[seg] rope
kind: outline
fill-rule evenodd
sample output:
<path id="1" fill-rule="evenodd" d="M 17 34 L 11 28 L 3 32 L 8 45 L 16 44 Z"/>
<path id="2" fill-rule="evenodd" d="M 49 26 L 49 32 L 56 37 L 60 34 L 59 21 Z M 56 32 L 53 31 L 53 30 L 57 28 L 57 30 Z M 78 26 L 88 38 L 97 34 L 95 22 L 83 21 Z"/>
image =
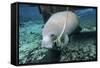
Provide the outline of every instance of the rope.
<path id="1" fill-rule="evenodd" d="M 53 41 L 55 42 L 60 41 L 60 39 L 62 36 L 65 30 L 65 28 L 67 23 L 68 17 L 68 13 L 66 17 L 67 17 L 66 23 L 65 21 L 64 26 L 60 35 L 58 36 L 56 40 Z M 67 10 L 68 12 L 68 8 L 67 6 Z"/>

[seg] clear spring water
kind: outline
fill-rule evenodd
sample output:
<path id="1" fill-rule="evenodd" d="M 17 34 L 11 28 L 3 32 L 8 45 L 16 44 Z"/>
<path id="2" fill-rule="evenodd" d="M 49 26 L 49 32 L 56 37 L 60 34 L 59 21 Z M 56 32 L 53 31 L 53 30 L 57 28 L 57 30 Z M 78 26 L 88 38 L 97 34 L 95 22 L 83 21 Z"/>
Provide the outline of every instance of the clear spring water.
<path id="1" fill-rule="evenodd" d="M 40 47 L 42 38 L 42 29 L 44 25 L 44 20 L 43 22 L 42 13 L 41 15 L 37 6 L 29 6 L 25 5 L 27 6 L 20 5 L 19 10 L 19 63 L 22 64 L 29 63 L 30 60 L 30 63 L 39 63 L 44 56 L 45 58 L 45 54 L 47 50 L 48 49 L 42 49 L 31 51 L 34 49 L 38 47 Z M 73 42 L 68 45 L 72 45 L 73 46 L 69 46 L 63 51 L 66 53 L 62 53 L 61 58 L 60 62 L 61 61 L 69 61 L 76 60 L 74 61 L 81 60 L 91 60 L 89 59 L 94 60 L 92 59 L 96 58 L 96 47 L 95 49 L 96 45 L 96 41 L 95 40 L 97 39 L 89 39 L 89 40 L 84 42 L 84 40 L 80 41 L 83 43 L 76 43 L 76 44 Z M 90 8 L 86 8 L 88 9 L 79 9 L 74 12 L 80 17 L 80 25 L 82 28 L 81 32 L 87 32 L 92 31 L 96 32 L 96 9 Z M 77 45 L 80 45 L 80 47 L 78 46 Z M 74 43 L 75 45 L 73 45 Z M 85 45 L 87 46 L 84 46 Z M 32 55 L 29 55 L 30 54 Z"/>

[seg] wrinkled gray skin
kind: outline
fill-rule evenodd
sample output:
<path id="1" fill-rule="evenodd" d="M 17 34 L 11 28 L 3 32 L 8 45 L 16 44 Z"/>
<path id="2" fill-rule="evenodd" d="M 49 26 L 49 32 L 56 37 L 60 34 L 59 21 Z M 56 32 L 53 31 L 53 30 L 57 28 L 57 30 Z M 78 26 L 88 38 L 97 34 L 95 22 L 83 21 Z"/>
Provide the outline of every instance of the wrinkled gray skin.
<path id="1" fill-rule="evenodd" d="M 61 41 L 61 40 L 57 42 L 57 46 L 62 47 L 66 44 L 68 44 L 69 39 L 68 36 L 69 35 L 79 26 L 79 20 L 78 16 L 74 13 L 70 11 L 62 11 L 64 12 L 59 12 L 52 15 L 48 20 L 44 26 L 42 33 L 43 39 L 42 38 L 42 43 L 41 47 L 48 48 L 53 48 L 54 44 L 53 41 L 58 38 L 56 37 L 60 37 L 58 36 L 60 35 L 62 31 L 64 26 L 65 26 L 64 33 L 63 31 L 62 37 L 64 40 L 64 42 Z M 65 24 L 66 22 L 66 26 Z"/>

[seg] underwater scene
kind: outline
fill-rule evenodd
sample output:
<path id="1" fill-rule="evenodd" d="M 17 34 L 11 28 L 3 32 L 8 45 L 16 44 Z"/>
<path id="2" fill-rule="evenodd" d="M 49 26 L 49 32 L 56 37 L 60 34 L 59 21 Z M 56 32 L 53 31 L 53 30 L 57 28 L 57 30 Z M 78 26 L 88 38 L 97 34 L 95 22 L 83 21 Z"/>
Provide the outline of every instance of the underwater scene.
<path id="1" fill-rule="evenodd" d="M 45 5 L 27 4 L 19 4 L 19 64 L 32 64 L 49 63 L 66 62 L 89 61 L 95 61 L 97 58 L 96 48 L 97 46 L 96 39 L 97 41 L 97 35 L 96 22 L 97 24 L 96 17 L 96 8 L 90 7 L 76 7 L 78 6 L 71 7 L 73 6 L 69 7 L 68 12 L 69 10 L 75 13 L 79 18 L 80 28 L 77 30 L 75 30 L 79 32 L 75 34 L 74 33 L 69 36 L 70 40 L 67 45 L 63 47 L 64 48 L 60 50 L 58 49 L 53 49 L 43 48 L 41 47 L 42 43 L 43 35 L 42 37 L 42 32 L 44 27 L 46 23 L 50 17 L 51 16 L 57 12 L 65 11 L 67 10 L 67 6 L 61 6 Z"/>

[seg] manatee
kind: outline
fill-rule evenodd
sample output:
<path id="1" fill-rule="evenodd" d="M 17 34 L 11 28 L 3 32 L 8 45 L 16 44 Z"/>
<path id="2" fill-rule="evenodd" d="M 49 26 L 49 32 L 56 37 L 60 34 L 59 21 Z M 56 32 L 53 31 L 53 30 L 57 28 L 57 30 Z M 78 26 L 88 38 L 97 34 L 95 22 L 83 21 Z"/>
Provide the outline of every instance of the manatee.
<path id="1" fill-rule="evenodd" d="M 79 18 L 74 12 L 70 11 L 61 11 L 63 12 L 58 12 L 54 14 L 51 14 L 53 15 L 49 18 L 44 26 L 43 30 L 42 31 L 42 42 L 41 47 L 48 48 L 53 48 L 55 46 L 54 43 L 54 42 L 58 43 L 55 45 L 58 47 L 63 47 L 63 46 L 68 44 L 69 40 L 69 37 L 68 37 L 79 25 Z M 63 37 L 63 43 L 61 40 Z"/>

